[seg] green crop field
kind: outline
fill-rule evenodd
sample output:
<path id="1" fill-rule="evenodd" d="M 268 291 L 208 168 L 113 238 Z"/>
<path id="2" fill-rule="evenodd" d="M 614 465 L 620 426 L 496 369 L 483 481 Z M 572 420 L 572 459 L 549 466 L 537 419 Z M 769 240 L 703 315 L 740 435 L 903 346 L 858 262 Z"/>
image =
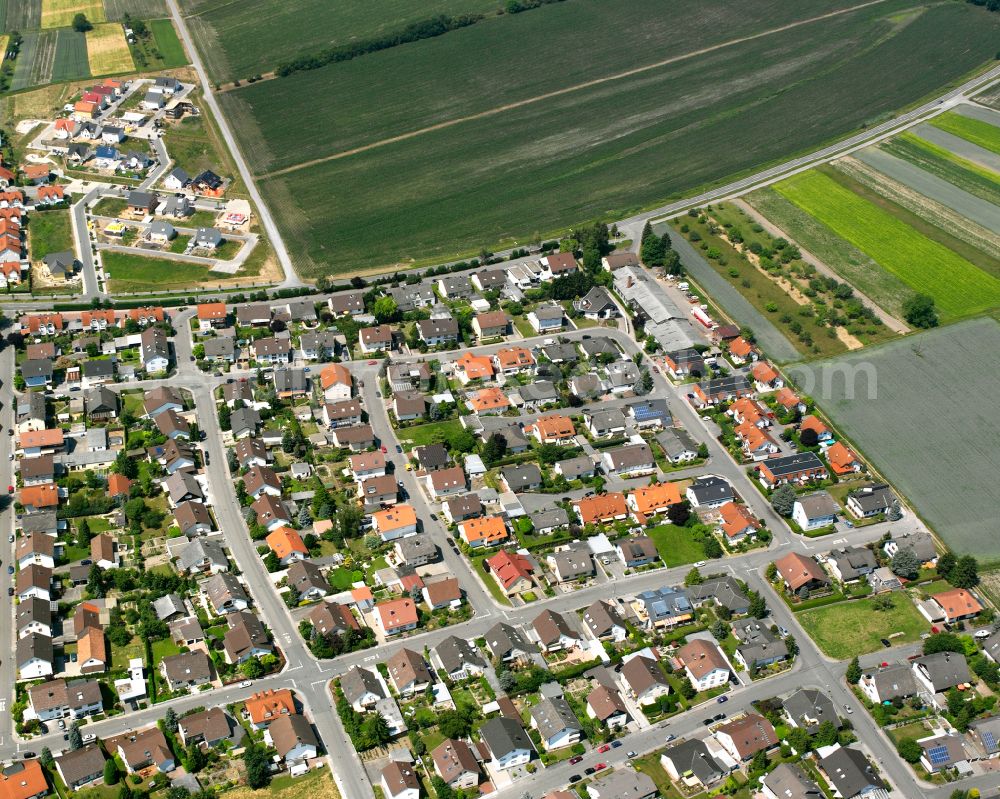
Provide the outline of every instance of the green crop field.
<path id="1" fill-rule="evenodd" d="M 821 172 L 810 170 L 775 184 L 776 191 L 866 254 L 917 292 L 933 296 L 942 314 L 952 318 L 1000 306 L 1000 280 L 988 274 L 936 241 L 922 234 L 893 215 Z"/>
<path id="2" fill-rule="evenodd" d="M 72 249 L 73 245 L 69 210 L 54 210 L 35 213 L 30 217 L 28 227 L 31 261 L 38 263 L 48 254 Z"/>
<path id="3" fill-rule="evenodd" d="M 996 173 L 957 155 L 948 150 L 911 133 L 904 133 L 880 145 L 880 148 L 921 168 L 929 173 L 941 178 L 978 197 L 994 204 L 1000 206 L 1000 173 Z"/>
<path id="4" fill-rule="evenodd" d="M 721 46 L 727 41 L 785 23 L 798 6 L 785 3 L 702 3 L 687 16 L 664 18 L 653 0 L 574 0 L 483 23 L 435 38 L 220 95 L 251 167 L 257 170 L 302 272 L 309 276 L 463 255 L 556 232 L 591 218 L 616 218 L 812 147 L 932 92 L 977 66 L 994 48 L 1000 17 L 963 4 L 934 5 L 902 25 L 885 16 L 907 5 L 896 0 L 800 26 L 793 35 L 775 34 Z M 643 31 L 628 47 L 606 33 L 610 22 Z M 690 42 L 717 48 L 693 56 Z M 287 125 L 289 119 L 310 119 L 310 125 Z M 654 67 L 674 55 L 681 60 Z M 593 42 L 582 50 L 573 42 Z"/>
<path id="5" fill-rule="evenodd" d="M 1000 393 L 1000 371 L 990 367 L 1000 346 L 1000 324 L 993 318 L 982 318 L 940 328 L 831 360 L 793 367 L 790 375 L 843 432 L 902 493 L 951 548 L 993 562 L 1000 560 L 1000 536 L 989 524 L 1000 504 L 1000 432 L 995 424 L 996 398 Z M 849 382 L 841 376 L 857 369 L 860 378 Z M 876 382 L 874 393 L 865 387 L 872 374 Z"/>
<path id="6" fill-rule="evenodd" d="M 57 41 L 54 60 L 51 73 L 51 80 L 56 82 L 87 77 L 91 74 L 89 65 L 86 35 L 68 28 L 62 28 L 57 31 Z"/>
<path id="7" fill-rule="evenodd" d="M 221 82 L 271 72 L 278 63 L 293 56 L 400 29 L 408 24 L 440 14 L 487 13 L 503 6 L 502 0 L 423 0 L 417 4 L 409 0 L 379 0 L 378 4 L 365 0 L 299 0 L 294 3 L 281 3 L 274 0 L 247 0 L 238 4 L 226 0 L 183 0 L 181 6 L 188 15 L 187 23 L 205 60 L 211 79 Z"/>
<path id="8" fill-rule="evenodd" d="M 967 140 L 996 154 L 1000 154 L 1000 127 L 981 120 L 968 117 L 952 112 L 947 112 L 931 120 L 931 124 L 940 129 Z"/>

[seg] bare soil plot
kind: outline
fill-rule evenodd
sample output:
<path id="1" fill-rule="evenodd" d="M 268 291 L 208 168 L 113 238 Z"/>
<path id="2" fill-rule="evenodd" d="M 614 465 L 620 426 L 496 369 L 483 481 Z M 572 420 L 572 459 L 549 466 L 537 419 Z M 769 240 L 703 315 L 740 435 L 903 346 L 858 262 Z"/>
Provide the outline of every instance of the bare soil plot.
<path id="1" fill-rule="evenodd" d="M 997 397 L 1000 393 L 1000 371 L 995 368 L 995 354 L 1000 348 L 1000 322 L 985 317 L 930 331 L 835 359 L 791 367 L 792 378 L 809 393 L 851 441 L 894 484 L 951 548 L 991 563 L 1000 560 L 1000 532 L 995 528 L 996 509 L 1000 504 L 1000 430 L 995 423 Z M 875 376 L 874 397 L 870 398 L 864 377 L 850 381 L 843 376 L 853 369 Z"/>
<path id="2" fill-rule="evenodd" d="M 121 25 L 117 23 L 109 23 L 96 26 L 86 34 L 87 48 L 87 54 L 91 72 L 95 75 L 110 74 L 131 71 L 134 67 L 130 50 Z"/>

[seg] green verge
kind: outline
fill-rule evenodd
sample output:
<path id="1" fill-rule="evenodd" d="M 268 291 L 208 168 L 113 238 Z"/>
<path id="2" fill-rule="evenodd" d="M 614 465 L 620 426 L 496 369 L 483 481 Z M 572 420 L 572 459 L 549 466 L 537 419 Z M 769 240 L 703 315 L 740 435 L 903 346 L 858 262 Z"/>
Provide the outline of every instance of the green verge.
<path id="1" fill-rule="evenodd" d="M 988 274 L 944 246 L 922 234 L 893 215 L 852 191 L 822 172 L 810 170 L 780 182 L 774 186 L 780 194 L 871 257 L 882 267 L 895 275 L 915 291 L 933 296 L 942 315 L 953 318 L 983 311 L 1000 305 L 1000 280 Z"/>
<path id="2" fill-rule="evenodd" d="M 994 204 L 1000 206 L 1000 174 L 960 157 L 950 151 L 912 133 L 907 132 L 879 145 L 880 149 L 904 160 L 978 197 Z"/>
<path id="3" fill-rule="evenodd" d="M 984 121 L 968 117 L 952 112 L 948 112 L 932 119 L 931 124 L 942 130 L 962 138 L 994 153 L 1000 154 L 1000 128 Z"/>
<path id="4" fill-rule="evenodd" d="M 166 68 L 173 68 L 183 66 L 189 63 L 182 44 L 170 19 L 158 19 L 150 22 L 148 26 L 151 32 L 161 59 L 161 67 Z"/>

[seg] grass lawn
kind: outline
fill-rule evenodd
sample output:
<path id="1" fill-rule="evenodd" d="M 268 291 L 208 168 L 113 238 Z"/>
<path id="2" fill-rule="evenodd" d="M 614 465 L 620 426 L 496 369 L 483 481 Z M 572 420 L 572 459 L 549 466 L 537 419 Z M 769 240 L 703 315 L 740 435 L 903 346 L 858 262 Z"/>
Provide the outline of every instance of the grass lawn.
<path id="1" fill-rule="evenodd" d="M 364 573 L 359 570 L 350 571 L 343 568 L 337 568 L 328 572 L 328 578 L 330 583 L 336 590 L 341 591 L 350 589 L 355 582 L 364 582 Z"/>
<path id="2" fill-rule="evenodd" d="M 70 212 L 67 208 L 42 212 L 32 213 L 28 226 L 31 257 L 32 262 L 40 262 L 47 254 L 68 250 L 72 250 L 73 246 Z"/>
<path id="3" fill-rule="evenodd" d="M 953 318 L 1000 306 L 1000 280 L 988 274 L 944 246 L 921 233 L 892 214 L 860 196 L 826 174 L 812 169 L 775 184 L 778 192 L 875 260 L 879 265 L 898 277 L 914 291 L 933 296 L 942 315 Z"/>
<path id="4" fill-rule="evenodd" d="M 923 721 L 917 721 L 887 731 L 892 740 L 897 743 L 902 740 L 908 738 L 919 739 L 925 737 L 929 734 L 929 730 Z"/>
<path id="5" fill-rule="evenodd" d="M 144 658 L 145 654 L 145 648 L 143 642 L 138 636 L 134 636 L 129 644 L 123 647 L 119 647 L 112 645 L 111 649 L 112 663 L 112 668 L 117 669 L 122 669 L 127 668 L 129 660 L 133 658 Z"/>
<path id="6" fill-rule="evenodd" d="M 698 561 L 704 559 L 704 550 L 701 544 L 695 540 L 690 530 L 670 524 L 653 527 L 645 533 L 653 540 L 661 557 L 669 568 Z"/>
<path id="7" fill-rule="evenodd" d="M 396 431 L 397 437 L 404 449 L 408 450 L 415 446 L 422 446 L 441 441 L 446 441 L 463 430 L 460 420 L 454 419 L 407 428 Z"/>
<path id="8" fill-rule="evenodd" d="M 117 217 L 121 215 L 127 207 L 127 200 L 115 197 L 105 197 L 98 201 L 93 207 L 92 212 L 95 215 L 102 216 Z"/>
<path id="9" fill-rule="evenodd" d="M 211 280 L 212 275 L 205 266 L 160 258 L 119 252 L 103 251 L 101 256 L 112 290 L 124 292 L 166 289 L 178 289 L 194 287 Z"/>
<path id="10" fill-rule="evenodd" d="M 641 757 L 635 758 L 631 761 L 636 771 L 646 774 L 655 784 L 659 790 L 660 796 L 666 799 L 680 799 L 681 794 L 674 787 L 667 773 L 660 764 L 658 752 Z"/>
<path id="11" fill-rule="evenodd" d="M 148 25 L 153 37 L 156 50 L 160 53 L 160 68 L 172 68 L 185 65 L 189 62 L 171 20 L 167 19 L 152 20 Z"/>
<path id="12" fill-rule="evenodd" d="M 176 164 L 193 176 L 203 171 L 209 169 L 221 174 L 225 172 L 220 163 L 220 159 L 206 129 L 203 117 L 186 117 L 178 123 L 166 127 L 163 138 L 164 144 Z"/>
<path id="13" fill-rule="evenodd" d="M 801 22 L 836 6 L 824 0 L 808 4 L 702 2 L 693 13 L 664 18 L 655 0 L 582 1 L 547 5 L 524 14 L 502 15 L 444 35 L 272 81 L 266 80 L 219 95 L 244 151 L 259 172 L 304 274 L 335 273 L 477 251 L 550 235 L 585 220 L 619 217 L 818 146 L 936 91 L 994 56 L 1000 23 L 996 16 L 966 4 L 929 5 L 900 25 L 891 16 L 909 6 L 894 0 L 799 26 L 793 38 L 775 32 L 784 23 Z M 644 35 L 625 49 L 605 33 L 613 26 L 643 25 Z M 286 120 L 310 118 L 317 96 L 325 97 L 324 115 L 308 131 Z M 632 123 L 624 128 L 607 114 L 608 103 L 633 109 Z M 875 70 L 911 77 L 870 83 L 862 94 L 855 87 Z M 351 185 L 355 192 L 329 192 L 330 185 Z M 932 62 L 927 54 L 944 51 L 954 56 Z M 582 38 L 591 43 L 584 54 L 574 44 Z M 786 124 L 808 114 L 810 125 Z M 567 135 L 565 118 L 579 121 Z M 697 48 L 724 45 L 697 56 Z M 275 20 L 262 16 L 257 31 Z"/>
<path id="14" fill-rule="evenodd" d="M 908 596 L 904 594 L 893 594 L 895 606 L 889 611 L 875 611 L 872 607 L 872 600 L 868 599 L 838 603 L 797 613 L 798 620 L 825 654 L 838 659 L 848 659 L 857 655 L 882 649 L 881 638 L 889 638 L 896 645 L 918 640 L 921 634 L 929 631 L 930 625 L 919 613 Z M 889 637 L 900 632 L 904 635 Z"/>
<path id="15" fill-rule="evenodd" d="M 981 120 L 972 118 L 953 112 L 947 112 L 932 119 L 931 124 L 940 129 L 971 142 L 996 154 L 1000 154 L 1000 127 Z"/>
<path id="16" fill-rule="evenodd" d="M 171 638 L 159 640 L 152 642 L 152 657 L 157 665 L 165 657 L 177 654 L 181 651 L 176 643 Z"/>

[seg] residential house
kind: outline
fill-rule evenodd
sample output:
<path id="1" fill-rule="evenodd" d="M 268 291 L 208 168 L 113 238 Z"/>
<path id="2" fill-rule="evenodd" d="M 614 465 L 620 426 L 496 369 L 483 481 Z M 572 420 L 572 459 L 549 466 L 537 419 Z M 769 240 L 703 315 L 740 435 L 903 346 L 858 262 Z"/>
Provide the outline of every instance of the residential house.
<path id="1" fill-rule="evenodd" d="M 319 742 L 309 722 L 304 716 L 296 714 L 279 717 L 268 726 L 265 732 L 265 741 L 269 742 L 286 765 L 291 768 L 296 764 L 303 763 L 316 757 L 319 750 Z"/>
<path id="2" fill-rule="evenodd" d="M 666 748 L 660 757 L 660 764 L 673 781 L 683 784 L 687 791 L 701 791 L 709 788 L 723 779 L 728 772 L 728 768 L 717 760 L 704 741 L 699 738 L 690 738 L 678 742 Z"/>
<path id="3" fill-rule="evenodd" d="M 627 694 L 641 706 L 650 705 L 670 692 L 670 685 L 664 673 L 656 661 L 642 654 L 635 654 L 623 663 L 620 673 L 622 683 L 626 690 Z"/>
<path id="4" fill-rule="evenodd" d="M 616 545 L 616 552 L 620 561 L 624 564 L 627 569 L 633 569 L 660 561 L 660 556 L 652 539 L 645 535 L 632 535 L 628 539 L 620 540 Z"/>
<path id="5" fill-rule="evenodd" d="M 446 739 L 431 752 L 431 756 L 436 774 L 453 790 L 458 790 L 474 788 L 479 784 L 481 773 L 478 762 L 470 747 L 464 740 L 456 739 Z"/>
<path id="6" fill-rule="evenodd" d="M 531 655 L 538 651 L 536 647 L 526 639 L 519 629 L 505 623 L 501 622 L 492 627 L 485 635 L 486 646 L 492 657 L 503 663 L 519 663 L 527 661 Z"/>
<path id="7" fill-rule="evenodd" d="M 204 652 L 196 650 L 190 652 L 167 656 L 161 660 L 159 670 L 170 691 L 177 691 L 185 688 L 190 689 L 210 682 L 212 678 L 211 664 L 208 657 Z"/>
<path id="8" fill-rule="evenodd" d="M 759 479 L 764 486 L 771 489 L 783 484 L 793 484 L 802 485 L 812 482 L 819 482 L 829 476 L 821 460 L 813 453 L 809 451 L 790 455 L 771 458 L 758 464 L 757 468 Z"/>
<path id="9" fill-rule="evenodd" d="M 502 550 L 484 561 L 494 579 L 505 593 L 509 596 L 531 590 L 534 586 L 534 565 L 528 558 L 516 552 Z"/>
<path id="10" fill-rule="evenodd" d="M 491 754 L 493 768 L 502 771 L 529 763 L 534 749 L 529 738 L 520 723 L 512 719 L 500 716 L 488 720 L 481 726 L 479 733 L 486 750 Z"/>
<path id="11" fill-rule="evenodd" d="M 532 728 L 538 731 L 543 746 L 548 752 L 574 744 L 582 738 L 582 727 L 566 699 L 562 697 L 542 698 L 530 711 L 530 723 Z"/>
<path id="12" fill-rule="evenodd" d="M 598 779 L 588 784 L 586 789 L 589 799 L 653 799 L 659 795 L 659 791 L 651 778 L 647 774 L 624 767 L 613 772 L 606 777 Z"/>
<path id="13" fill-rule="evenodd" d="M 693 508 L 703 508 L 716 509 L 736 500 L 736 494 L 731 484 L 723 478 L 713 475 L 707 475 L 695 479 L 687 489 L 685 493 L 686 497 Z"/>
<path id="14" fill-rule="evenodd" d="M 883 484 L 872 484 L 852 491 L 847 495 L 846 508 L 857 518 L 862 519 L 875 517 L 881 514 L 888 514 L 899 503 L 889 485 Z"/>
<path id="15" fill-rule="evenodd" d="M 872 572 L 878 565 L 874 553 L 866 547 L 856 546 L 838 548 L 827 554 L 826 564 L 833 576 L 842 583 L 858 582 Z"/>
<path id="16" fill-rule="evenodd" d="M 788 763 L 780 763 L 761 779 L 762 793 L 768 799 L 824 799 L 825 795 L 816 783 L 802 769 L 798 764 Z"/>
<path id="17" fill-rule="evenodd" d="M 724 654 L 714 642 L 699 638 L 693 638 L 676 652 L 675 659 L 684 669 L 691 684 L 699 693 L 728 684 L 731 674 L 730 666 Z"/>
<path id="18" fill-rule="evenodd" d="M 434 683 L 435 679 L 423 657 L 418 653 L 406 648 L 402 648 L 386 660 L 389 677 L 398 694 L 406 696 L 421 692 Z"/>
<path id="19" fill-rule="evenodd" d="M 826 722 L 830 722 L 840 729 L 842 724 L 832 700 L 824 693 L 818 690 L 810 688 L 801 688 L 782 701 L 782 710 L 790 725 L 806 730 L 810 735 L 816 734 L 822 724 Z"/>
<path id="20" fill-rule="evenodd" d="M 414 602 L 408 597 L 390 600 L 375 605 L 374 619 L 386 636 L 396 635 L 416 628 L 418 623 L 418 613 Z"/>
<path id="21" fill-rule="evenodd" d="M 392 760 L 381 771 L 379 783 L 383 796 L 387 799 L 419 799 L 421 792 L 421 783 L 412 762 Z"/>
<path id="22" fill-rule="evenodd" d="M 437 659 L 450 680 L 457 681 L 482 675 L 488 666 L 487 662 L 473 643 L 465 639 L 454 636 L 449 636 L 436 646 L 434 651 Z"/>
<path id="23" fill-rule="evenodd" d="M 374 673 L 362 667 L 354 666 L 343 675 L 340 680 L 340 686 L 347 701 L 356 712 L 364 712 L 375 706 L 379 700 L 386 698 L 386 693 L 381 682 Z"/>
<path id="24" fill-rule="evenodd" d="M 779 576 L 788 590 L 794 593 L 808 592 L 828 588 L 830 584 L 829 578 L 814 558 L 796 552 L 792 552 L 775 561 Z"/>
<path id="25" fill-rule="evenodd" d="M 293 695 L 289 689 L 266 689 L 252 695 L 245 703 L 245 713 L 254 729 L 262 730 L 281 718 L 298 714 Z"/>
<path id="26" fill-rule="evenodd" d="M 550 610 L 545 610 L 532 620 L 532 627 L 544 653 L 579 648 L 583 643 L 581 635 L 573 630 L 565 616 Z"/>
<path id="27" fill-rule="evenodd" d="M 561 330 L 563 326 L 564 309 L 559 304 L 538 305 L 528 313 L 526 317 L 533 330 L 539 334 L 543 334 Z"/>
<path id="28" fill-rule="evenodd" d="M 750 760 L 759 751 L 766 751 L 776 746 L 779 742 L 774 727 L 766 718 L 751 712 L 738 719 L 730 721 L 718 727 L 715 732 L 716 739 L 730 756 L 738 762 Z"/>
<path id="29" fill-rule="evenodd" d="M 623 641 L 627 635 L 628 631 L 624 620 L 616 607 L 602 600 L 598 600 L 584 610 L 582 618 L 585 628 L 598 640 L 608 640 L 616 642 Z"/>

